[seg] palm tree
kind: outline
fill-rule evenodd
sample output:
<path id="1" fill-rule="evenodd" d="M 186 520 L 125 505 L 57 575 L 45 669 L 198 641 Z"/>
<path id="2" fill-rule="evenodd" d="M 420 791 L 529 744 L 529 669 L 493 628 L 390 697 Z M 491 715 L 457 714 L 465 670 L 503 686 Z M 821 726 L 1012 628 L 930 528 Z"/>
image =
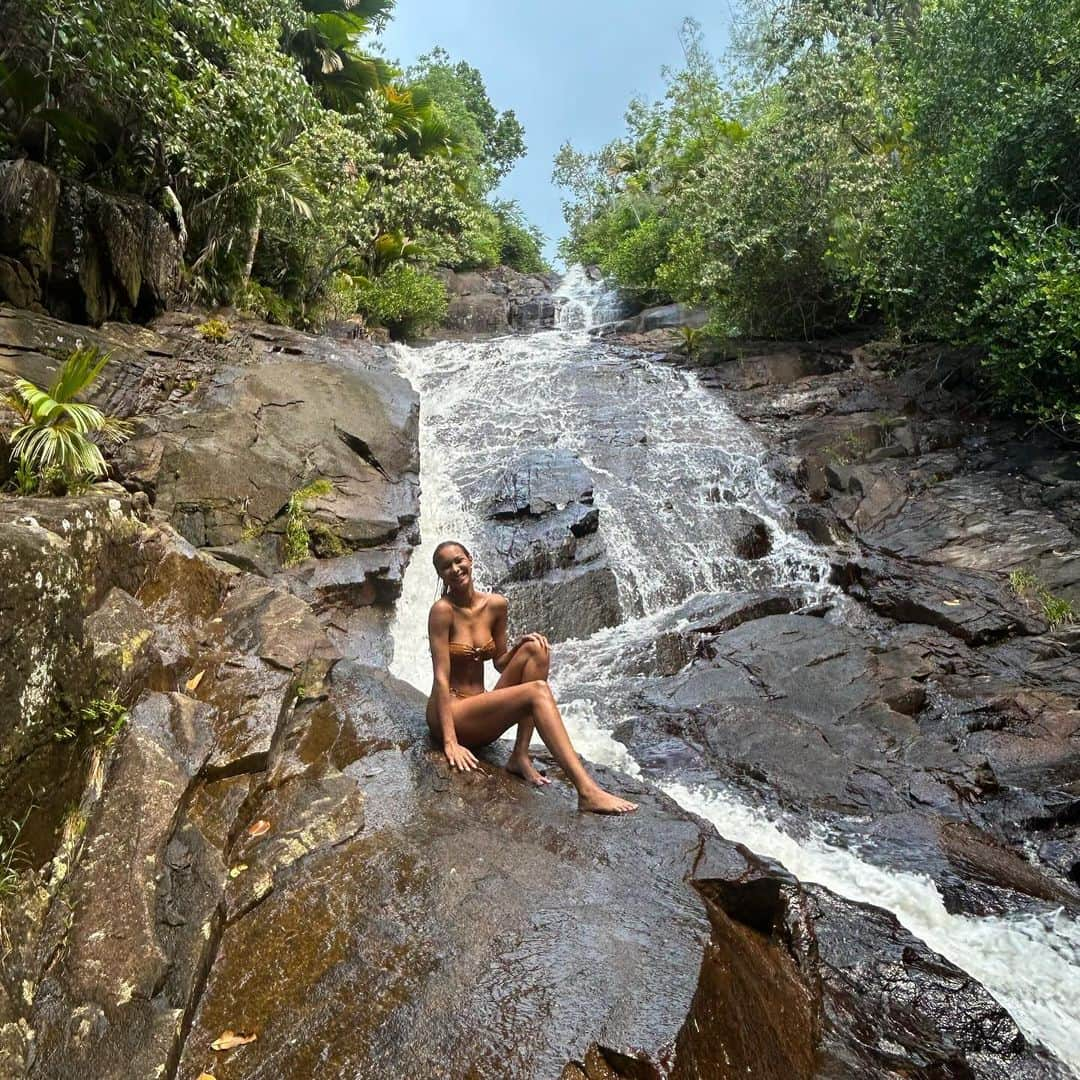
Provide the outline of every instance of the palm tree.
<path id="1" fill-rule="evenodd" d="M 393 0 L 303 0 L 302 6 L 309 15 L 304 25 L 286 34 L 281 42 L 284 51 L 296 58 L 306 79 L 313 87 L 325 106 L 341 112 L 353 112 L 370 91 L 385 87 L 396 74 L 395 69 L 380 57 L 365 52 L 357 46 L 358 40 L 384 21 L 393 5 Z"/>
<path id="2" fill-rule="evenodd" d="M 18 462 L 21 472 L 40 478 L 52 470 L 58 470 L 67 482 L 106 475 L 107 467 L 95 438 L 116 444 L 125 441 L 132 434 L 129 422 L 105 415 L 98 407 L 77 400 L 101 373 L 109 357 L 92 347 L 75 349 L 64 362 L 47 392 L 25 379 L 16 380 L 13 391 L 3 402 L 15 412 L 19 422 L 10 436 L 11 458 Z"/>

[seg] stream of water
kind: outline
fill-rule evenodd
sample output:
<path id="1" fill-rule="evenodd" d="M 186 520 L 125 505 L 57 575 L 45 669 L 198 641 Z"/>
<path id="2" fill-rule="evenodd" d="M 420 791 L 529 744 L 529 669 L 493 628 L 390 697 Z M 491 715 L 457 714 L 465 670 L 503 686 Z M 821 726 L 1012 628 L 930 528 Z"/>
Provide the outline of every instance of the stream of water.
<path id="1" fill-rule="evenodd" d="M 399 351 L 399 367 L 421 395 L 421 541 L 407 572 L 394 629 L 394 673 L 427 693 L 432 683 L 425 622 L 438 585 L 430 560 L 436 543 L 449 537 L 469 544 L 482 528 L 467 498 L 471 480 L 526 448 L 562 448 L 578 455 L 593 476 L 602 532 L 618 581 L 622 622 L 585 640 L 564 642 L 553 649 L 552 683 L 573 741 L 584 757 L 636 776 L 642 771 L 630 751 L 611 734 L 623 720 L 617 684 L 634 676 L 634 657 L 660 632 L 686 626 L 685 604 L 701 594 L 792 584 L 818 595 L 828 594 L 827 561 L 788 521 L 784 493 L 764 467 L 765 451 L 754 434 L 689 372 L 628 355 L 586 334 L 590 325 L 612 314 L 610 296 L 578 269 L 564 279 L 560 329 L 467 344 L 449 343 Z M 1008 1009 L 1026 1035 L 1050 1048 L 1080 1076 L 1080 926 L 1063 914 L 1009 919 L 950 915 L 930 878 L 886 870 L 801 829 L 797 840 L 782 820 L 771 820 L 730 791 L 687 786 L 673 776 L 659 784 L 678 804 L 711 822 L 723 836 L 779 861 L 803 881 L 820 883 L 843 896 L 891 910 L 909 930 L 981 982 Z M 743 507 L 768 523 L 774 541 L 770 554 L 752 563 L 734 556 L 716 527 L 718 507 Z"/>

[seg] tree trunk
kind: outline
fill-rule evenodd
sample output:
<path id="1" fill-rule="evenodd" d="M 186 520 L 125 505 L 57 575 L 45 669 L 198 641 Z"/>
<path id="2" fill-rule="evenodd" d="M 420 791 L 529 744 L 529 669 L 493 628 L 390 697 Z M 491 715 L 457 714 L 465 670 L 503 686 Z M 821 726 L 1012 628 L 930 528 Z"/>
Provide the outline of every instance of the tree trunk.
<path id="1" fill-rule="evenodd" d="M 244 288 L 249 284 L 258 243 L 261 232 L 261 224 L 262 206 L 259 202 L 256 206 L 254 219 L 249 229 L 248 246 L 244 264 L 243 277 Z"/>

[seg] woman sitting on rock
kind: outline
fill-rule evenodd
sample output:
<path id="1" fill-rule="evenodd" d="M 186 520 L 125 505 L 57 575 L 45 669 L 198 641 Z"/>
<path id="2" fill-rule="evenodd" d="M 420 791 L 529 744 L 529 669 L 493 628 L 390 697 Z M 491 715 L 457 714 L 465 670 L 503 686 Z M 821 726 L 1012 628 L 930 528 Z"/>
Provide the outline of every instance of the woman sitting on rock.
<path id="1" fill-rule="evenodd" d="M 429 633 L 435 680 L 427 708 L 427 722 L 434 738 L 441 743 L 451 767 L 467 772 L 479 766 L 471 749 L 490 744 L 515 724 L 519 728 L 507 769 L 538 786 L 550 782 L 533 767 L 528 751 L 534 728 L 577 789 L 581 811 L 618 815 L 635 809 L 636 805 L 606 792 L 589 776 L 572 746 L 548 683 L 550 648 L 544 635 L 525 634 L 512 648 L 506 648 L 507 600 L 496 593 L 479 593 L 474 587 L 471 556 L 462 544 L 448 540 L 437 547 L 432 560 L 443 583 L 443 596 L 430 608 Z M 492 692 L 485 691 L 483 672 L 485 660 L 492 660 L 501 677 Z"/>

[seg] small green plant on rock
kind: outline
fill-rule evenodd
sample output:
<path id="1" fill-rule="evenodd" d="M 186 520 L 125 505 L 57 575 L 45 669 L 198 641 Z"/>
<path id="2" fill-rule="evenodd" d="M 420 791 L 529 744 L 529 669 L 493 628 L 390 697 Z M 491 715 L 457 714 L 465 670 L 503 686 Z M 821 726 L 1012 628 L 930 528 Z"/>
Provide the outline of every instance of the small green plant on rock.
<path id="1" fill-rule="evenodd" d="M 679 327 L 679 350 L 690 360 L 698 357 L 705 343 L 705 329 L 687 326 Z"/>
<path id="2" fill-rule="evenodd" d="M 1080 614 L 1073 603 L 1065 598 L 1054 595 L 1036 575 L 1026 569 L 1018 569 L 1011 572 L 1009 576 L 1010 585 L 1016 595 L 1034 602 L 1039 606 L 1052 629 L 1075 624 L 1080 618 Z"/>
<path id="3" fill-rule="evenodd" d="M 231 330 L 228 323 L 224 319 L 215 316 L 210 318 L 205 322 L 196 327 L 196 331 L 201 335 L 204 340 L 212 343 L 219 344 L 228 342 L 231 337 Z"/>
<path id="4" fill-rule="evenodd" d="M 93 347 L 75 349 L 64 361 L 47 392 L 25 379 L 17 379 L 12 390 L 3 403 L 16 414 L 17 424 L 10 436 L 11 456 L 16 465 L 15 481 L 20 494 L 30 494 L 57 489 L 70 490 L 107 473 L 107 467 L 97 440 L 118 444 L 130 437 L 131 425 L 126 421 L 105 415 L 98 407 L 79 400 L 101 374 L 109 357 Z"/>
<path id="5" fill-rule="evenodd" d="M 26 818 L 30 815 L 28 810 L 22 820 L 10 819 L 0 825 L 0 901 L 12 896 L 18 891 L 22 873 L 30 866 L 21 849 L 19 841 Z"/>
<path id="6" fill-rule="evenodd" d="M 323 558 L 336 558 L 348 554 L 349 549 L 339 536 L 325 524 L 317 522 L 309 525 L 309 530 L 311 541 L 317 555 Z"/>
<path id="7" fill-rule="evenodd" d="M 93 700 L 81 710 L 82 719 L 88 724 L 94 724 L 92 731 L 95 738 L 99 738 L 105 747 L 111 747 L 116 743 L 129 717 L 128 710 L 119 699 L 118 691 L 112 690 L 104 697 Z"/>
<path id="8" fill-rule="evenodd" d="M 293 493 L 289 499 L 286 514 L 284 565 L 288 567 L 296 565 L 305 560 L 310 554 L 311 542 L 310 524 L 307 509 L 308 503 L 313 499 L 330 494 L 334 488 L 328 480 L 319 479 Z"/>

